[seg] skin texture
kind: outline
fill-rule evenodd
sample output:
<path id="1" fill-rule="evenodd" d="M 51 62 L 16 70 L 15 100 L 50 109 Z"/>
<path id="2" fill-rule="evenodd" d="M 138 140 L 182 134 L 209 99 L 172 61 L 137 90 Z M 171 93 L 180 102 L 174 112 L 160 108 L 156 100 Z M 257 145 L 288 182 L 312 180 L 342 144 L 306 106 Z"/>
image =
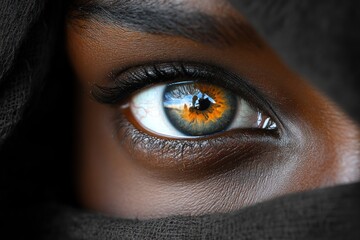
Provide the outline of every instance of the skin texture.
<path id="1" fill-rule="evenodd" d="M 197 215 L 216 212 L 226 212 L 289 193 L 345 183 L 359 180 L 359 129 L 343 112 L 286 66 L 264 42 L 259 46 L 243 39 L 235 39 L 228 45 L 216 46 L 173 35 L 152 34 L 91 20 L 68 20 L 67 31 L 68 53 L 79 83 L 78 102 L 78 169 L 77 173 L 79 199 L 84 207 L 112 215 L 128 218 L 154 218 L 172 215 Z M 263 94 L 273 107 L 279 127 L 277 136 L 257 131 L 239 129 L 197 140 L 175 140 L 165 139 L 145 131 L 135 122 L 128 110 L 121 108 L 130 98 L 120 104 L 108 105 L 96 102 L 90 93 L 96 85 L 107 86 L 112 84 L 107 77 L 114 70 L 156 62 L 179 62 L 208 63 L 232 72 L 246 79 Z M 213 1 L 178 1 L 212 15 L 226 18 L 230 16 L 245 21 L 227 3 L 217 4 Z M 178 147 L 182 141 L 188 141 L 180 155 Z M 158 139 L 169 142 L 165 147 L 159 144 Z M 254 32 L 252 37 L 261 41 Z"/>

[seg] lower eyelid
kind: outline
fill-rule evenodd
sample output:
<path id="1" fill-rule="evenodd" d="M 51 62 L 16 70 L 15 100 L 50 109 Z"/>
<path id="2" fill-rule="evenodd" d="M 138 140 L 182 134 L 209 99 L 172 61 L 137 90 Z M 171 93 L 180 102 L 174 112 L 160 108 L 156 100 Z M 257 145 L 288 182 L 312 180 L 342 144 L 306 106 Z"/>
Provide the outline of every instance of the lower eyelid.
<path id="1" fill-rule="evenodd" d="M 117 131 L 116 135 L 121 147 L 128 151 L 133 160 L 138 162 L 144 167 L 150 170 L 159 177 L 169 179 L 173 178 L 187 180 L 195 178 L 200 178 L 215 174 L 219 174 L 233 169 L 256 159 L 261 159 L 278 150 L 280 146 L 279 136 L 277 131 L 269 131 L 265 135 L 263 130 L 259 129 L 237 130 L 230 131 L 223 134 L 219 134 L 206 138 L 186 140 L 174 140 L 156 137 L 149 135 L 133 126 L 122 113 L 117 115 L 115 123 Z"/>

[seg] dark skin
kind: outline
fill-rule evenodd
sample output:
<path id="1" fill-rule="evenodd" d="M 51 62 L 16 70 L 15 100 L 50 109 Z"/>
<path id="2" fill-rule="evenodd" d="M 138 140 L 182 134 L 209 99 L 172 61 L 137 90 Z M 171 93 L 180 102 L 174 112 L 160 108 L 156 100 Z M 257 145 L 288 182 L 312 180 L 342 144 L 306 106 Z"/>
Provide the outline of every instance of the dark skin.
<path id="1" fill-rule="evenodd" d="M 216 212 L 226 212 L 289 193 L 335 185 L 359 180 L 359 129 L 343 112 L 287 67 L 269 47 L 253 32 L 252 36 L 257 42 L 242 38 L 235 39 L 230 34 L 231 44 L 216 46 L 191 39 L 169 34 L 152 34 L 90 19 L 70 19 L 67 27 L 69 55 L 79 82 L 78 155 L 78 197 L 85 207 L 116 216 L 142 219 L 175 215 L 197 215 Z M 231 72 L 248 80 L 271 104 L 278 127 L 277 133 L 255 129 L 236 129 L 196 139 L 169 139 L 143 129 L 124 105 L 130 101 L 132 94 L 117 104 L 101 104 L 90 95 L 96 85 L 109 86 L 113 83 L 107 78 L 112 70 L 154 63 L 180 62 L 208 64 Z M 225 2 L 213 1 L 181 1 L 212 16 L 233 17 L 244 23 L 242 17 Z M 179 155 L 176 147 L 187 142 L 183 154 Z M 143 140 L 134 142 L 132 135 L 139 135 L 140 131 Z M 158 138 L 168 145 L 157 146 Z"/>

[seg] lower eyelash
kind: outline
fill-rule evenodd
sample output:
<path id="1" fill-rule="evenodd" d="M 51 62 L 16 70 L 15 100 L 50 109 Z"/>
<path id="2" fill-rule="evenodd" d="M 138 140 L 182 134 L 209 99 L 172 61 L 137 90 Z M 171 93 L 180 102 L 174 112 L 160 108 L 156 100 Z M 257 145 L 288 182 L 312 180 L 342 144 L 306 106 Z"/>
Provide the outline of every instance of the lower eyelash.
<path id="1" fill-rule="evenodd" d="M 159 177 L 172 178 L 174 177 L 186 180 L 193 178 L 206 177 L 213 174 L 217 174 L 253 161 L 263 156 L 279 149 L 279 135 L 277 131 L 272 131 L 259 129 L 237 130 L 227 132 L 223 134 L 215 134 L 210 137 L 194 139 L 184 139 L 180 140 L 163 138 L 152 136 L 138 129 L 128 120 L 122 112 L 116 114 L 114 122 L 116 131 L 114 134 L 119 141 L 120 146 L 127 151 L 133 160 L 139 162 L 146 168 L 153 170 L 152 172 L 159 173 Z"/>

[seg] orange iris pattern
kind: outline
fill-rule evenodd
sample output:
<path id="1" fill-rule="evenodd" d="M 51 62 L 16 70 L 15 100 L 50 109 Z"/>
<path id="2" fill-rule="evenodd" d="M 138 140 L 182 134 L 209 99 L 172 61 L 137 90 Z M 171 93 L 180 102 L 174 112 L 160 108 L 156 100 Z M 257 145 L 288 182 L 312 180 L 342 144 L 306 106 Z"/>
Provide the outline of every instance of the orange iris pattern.
<path id="1" fill-rule="evenodd" d="M 211 134 L 225 130 L 229 125 L 235 116 L 237 105 L 237 100 L 235 95 L 223 88 L 208 83 L 196 82 L 182 82 L 169 85 L 164 91 L 164 109 L 171 124 L 182 133 L 191 136 L 198 136 Z"/>
<path id="2" fill-rule="evenodd" d="M 198 125 L 206 124 L 210 122 L 215 122 L 222 118 L 224 114 L 229 108 L 228 104 L 226 101 L 226 96 L 224 91 L 220 88 L 210 84 L 194 83 L 194 87 L 204 94 L 205 94 L 212 98 L 216 103 L 211 103 L 208 108 L 204 110 L 200 110 L 193 106 L 189 106 L 185 103 L 181 115 L 182 119 L 190 123 Z"/>

